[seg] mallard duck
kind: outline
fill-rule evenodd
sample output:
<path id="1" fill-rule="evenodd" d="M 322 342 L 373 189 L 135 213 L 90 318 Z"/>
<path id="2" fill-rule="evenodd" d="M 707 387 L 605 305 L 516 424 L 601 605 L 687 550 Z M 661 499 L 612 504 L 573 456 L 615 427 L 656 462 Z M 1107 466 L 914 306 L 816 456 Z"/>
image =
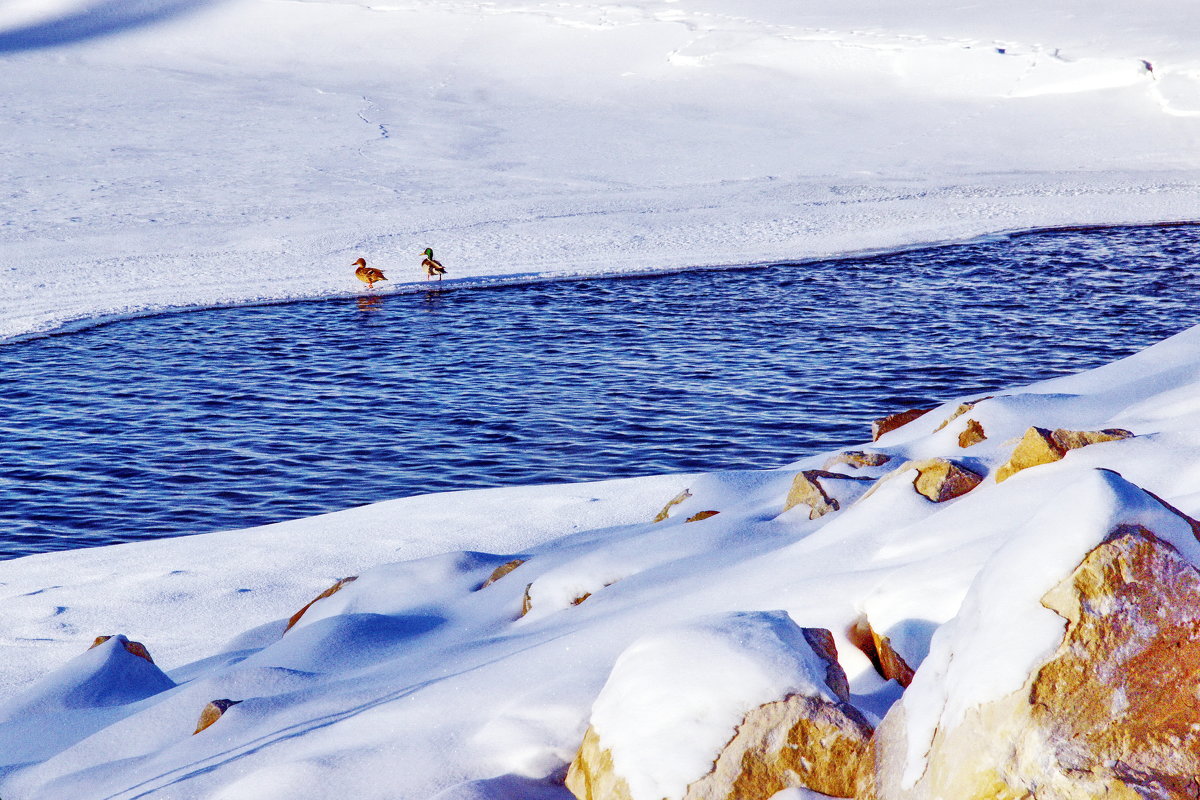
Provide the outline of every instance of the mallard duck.
<path id="1" fill-rule="evenodd" d="M 365 259 L 359 257 L 352 266 L 356 266 L 355 275 L 359 280 L 367 284 L 369 289 L 373 288 L 374 282 L 387 280 L 381 270 L 367 267 Z"/>
<path id="2" fill-rule="evenodd" d="M 433 250 L 427 247 L 423 253 L 425 258 L 420 265 L 426 270 L 427 280 L 437 275 L 438 281 L 447 271 L 443 265 L 438 261 L 434 259 Z"/>

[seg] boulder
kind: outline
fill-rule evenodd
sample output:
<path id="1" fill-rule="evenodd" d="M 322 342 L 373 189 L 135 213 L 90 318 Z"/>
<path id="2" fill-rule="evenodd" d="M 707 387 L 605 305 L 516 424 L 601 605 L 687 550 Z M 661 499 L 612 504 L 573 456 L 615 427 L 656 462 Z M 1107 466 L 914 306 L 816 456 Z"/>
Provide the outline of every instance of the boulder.
<path id="1" fill-rule="evenodd" d="M 823 470 L 828 471 L 839 465 L 846 465 L 857 469 L 882 466 L 891 460 L 891 456 L 876 452 L 853 450 L 840 452 L 829 458 L 823 466 Z"/>
<path id="2" fill-rule="evenodd" d="M 909 686 L 915 672 L 905 660 L 893 647 L 890 638 L 877 632 L 871 625 L 867 617 L 863 614 L 847 633 L 850 641 L 867 656 L 880 676 L 888 680 L 895 680 L 903 687 Z"/>
<path id="3" fill-rule="evenodd" d="M 692 495 L 689 489 L 685 489 L 668 502 L 652 521 L 656 523 L 663 521 L 669 518 L 671 508 L 689 499 Z"/>
<path id="4" fill-rule="evenodd" d="M 1065 487 L 1056 505 L 1017 532 L 977 577 L 957 617 L 940 627 L 929 655 L 900 701 L 890 710 L 872 740 L 873 791 L 878 800 L 1097 800 L 1194 800 L 1200 796 L 1200 699 L 1195 678 L 1200 672 L 1200 525 L 1112 473 L 1098 469 L 1095 476 Z"/>
<path id="5" fill-rule="evenodd" d="M 1050 463 L 1060 460 L 1070 450 L 1098 443 L 1125 439 L 1133 436 L 1132 432 L 1122 429 L 1107 429 L 1099 431 L 1078 431 L 1063 429 L 1050 430 L 1034 426 L 1029 428 L 1015 448 L 1008 461 L 996 470 L 996 483 L 1002 482 L 1018 472 L 1033 466 Z"/>
<path id="6" fill-rule="evenodd" d="M 285 634 L 298 623 L 305 613 L 316 603 L 321 600 L 329 597 L 336 593 L 349 584 L 357 580 L 357 576 L 350 576 L 339 580 L 329 588 L 320 594 L 294 614 L 289 620 L 284 632 Z"/>
<path id="7" fill-rule="evenodd" d="M 874 479 L 852 477 L 823 470 L 804 470 L 795 475 L 783 508 L 784 513 L 797 505 L 806 505 L 810 508 L 809 519 L 815 519 L 841 508 L 842 501 L 851 502 L 859 497 L 874 483 Z"/>
<path id="8" fill-rule="evenodd" d="M 197 726 L 193 733 L 195 735 L 206 729 L 215 723 L 232 706 L 242 702 L 238 700 L 224 699 L 218 699 L 210 702 L 202 710 Z"/>
<path id="9" fill-rule="evenodd" d="M 933 410 L 931 407 L 923 409 L 912 409 L 892 414 L 872 421 L 872 440 L 877 441 L 885 434 L 901 427 Z"/>
<path id="10" fill-rule="evenodd" d="M 825 629 L 800 629 L 781 612 L 727 615 L 710 629 L 666 635 L 637 642 L 620 657 L 594 708 L 591 722 L 565 783 L 579 800 L 627 800 L 650 797 L 672 800 L 767 800 L 787 788 L 805 788 L 837 798 L 858 795 L 864 762 L 873 728 L 849 702 L 848 681 L 837 660 L 833 636 Z M 792 686 L 774 698 L 766 698 L 771 686 Z M 694 773 L 683 772 L 680 765 L 690 765 Z"/>
<path id="11" fill-rule="evenodd" d="M 120 644 L 127 652 L 144 659 L 153 665 L 155 663 L 149 653 L 147 648 L 143 644 L 139 642 L 129 640 L 120 635 L 118 638 Z M 94 648 L 113 638 L 111 635 L 103 635 L 95 638 L 89 650 Z"/>
<path id="12" fill-rule="evenodd" d="M 969 419 L 966 424 L 966 428 L 959 434 L 958 441 L 959 448 L 967 448 L 987 439 L 985 431 L 982 425 L 977 421 L 973 419 Z"/>
<path id="13" fill-rule="evenodd" d="M 481 589 L 486 588 L 507 575 L 517 568 L 526 563 L 527 559 L 521 558 L 516 558 L 496 568 L 479 588 Z"/>
<path id="14" fill-rule="evenodd" d="M 914 481 L 916 491 L 931 501 L 939 503 L 958 497 L 972 490 L 982 482 L 983 476 L 959 463 L 943 458 L 934 458 L 925 460 L 909 462 L 903 466 L 901 470 L 916 468 L 918 474 Z"/>

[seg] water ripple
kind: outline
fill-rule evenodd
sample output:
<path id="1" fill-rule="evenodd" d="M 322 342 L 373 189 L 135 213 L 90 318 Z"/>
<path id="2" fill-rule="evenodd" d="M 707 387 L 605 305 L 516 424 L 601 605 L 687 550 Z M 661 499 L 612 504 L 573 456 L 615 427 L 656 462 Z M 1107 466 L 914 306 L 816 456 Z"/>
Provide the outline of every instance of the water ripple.
<path id="1" fill-rule="evenodd" d="M 756 269 L 381 297 L 367 303 L 341 300 L 149 317 L 0 348 L 0 557 L 267 523 L 415 493 L 498 485 L 583 480 L 664 472 L 771 466 L 865 438 L 871 418 L 898 409 L 1019 384 L 1107 363 L 1199 322 L 1196 301 L 1200 229 L 1185 226 L 1046 233 L 888 256 Z"/>

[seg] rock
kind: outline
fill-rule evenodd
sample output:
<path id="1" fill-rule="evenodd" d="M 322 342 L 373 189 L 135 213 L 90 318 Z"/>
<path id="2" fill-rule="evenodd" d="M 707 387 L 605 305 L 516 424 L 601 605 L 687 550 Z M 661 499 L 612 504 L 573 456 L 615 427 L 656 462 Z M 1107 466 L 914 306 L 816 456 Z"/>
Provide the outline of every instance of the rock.
<path id="1" fill-rule="evenodd" d="M 899 469 L 904 470 L 917 468 L 918 474 L 914 481 L 914 486 L 917 492 L 934 502 L 940 503 L 960 496 L 972 490 L 982 482 L 983 476 L 954 461 L 941 458 L 933 458 L 924 460 L 909 462 Z"/>
<path id="2" fill-rule="evenodd" d="M 902 687 L 908 687 L 913 679 L 914 671 L 900 654 L 892 646 L 889 637 L 879 634 L 871 625 L 864 614 L 847 633 L 850 641 L 868 657 L 880 676 L 889 680 L 896 680 Z"/>
<path id="3" fill-rule="evenodd" d="M 516 558 L 496 568 L 479 588 L 482 589 L 486 588 L 507 575 L 517 568 L 526 563 L 527 559 L 520 558 Z"/>
<path id="4" fill-rule="evenodd" d="M 238 700 L 222 699 L 218 699 L 212 701 L 206 705 L 202 711 L 196 728 L 193 733 L 193 735 L 197 734 L 211 726 L 231 707 L 242 702 Z"/>
<path id="5" fill-rule="evenodd" d="M 713 517 L 721 512 L 714 510 L 705 510 L 697 513 L 687 518 L 684 523 L 687 523 L 701 521 Z"/>
<path id="6" fill-rule="evenodd" d="M 806 505 L 810 508 L 809 519 L 816 519 L 828 513 L 839 510 L 841 505 L 838 495 L 850 503 L 863 493 L 874 483 L 874 479 L 852 477 L 822 470 L 804 470 L 795 475 L 783 508 L 784 513 L 797 505 Z"/>
<path id="7" fill-rule="evenodd" d="M 833 635 L 825 629 L 800 629 L 780 611 L 728 616 L 718 641 L 693 636 L 634 644 L 621 656 L 593 711 L 592 721 L 567 775 L 566 785 L 579 800 L 630 800 L 634 795 L 696 800 L 767 800 L 784 789 L 799 787 L 836 797 L 855 797 L 868 771 L 862 771 L 872 732 L 871 724 L 848 703 L 849 685 L 837 659 Z M 695 709 L 709 705 L 708 697 L 724 710 L 731 694 L 744 695 L 746 685 L 762 686 L 762 668 L 779 669 L 780 658 L 800 664 L 812 688 L 784 693 L 775 699 L 750 704 L 745 713 L 728 721 L 728 728 L 713 727 L 712 711 L 694 718 Z M 693 736 L 682 745 L 696 771 L 694 778 L 679 775 L 676 739 Z M 724 729 L 726 738 L 714 740 L 711 755 L 695 749 L 695 738 L 702 740 Z M 626 749 L 616 752 L 603 740 L 601 730 L 623 742 Z M 646 710 L 637 698 L 651 691 L 655 708 Z M 629 716 L 613 721 L 614 709 Z"/>
<path id="8" fill-rule="evenodd" d="M 1008 461 L 996 470 L 996 483 L 1002 482 L 1018 472 L 1033 466 L 1050 463 L 1061 459 L 1067 451 L 1102 442 L 1115 441 L 1132 437 L 1132 433 L 1123 429 L 1107 429 L 1100 431 L 1075 431 L 1064 429 L 1049 430 L 1035 426 L 1029 428 L 1015 448 Z"/>
<path id="9" fill-rule="evenodd" d="M 679 504 L 692 497 L 689 489 L 684 489 L 682 492 L 669 501 L 655 517 L 653 521 L 655 523 L 663 521 L 669 518 L 669 513 L 671 508 Z"/>
<path id="10" fill-rule="evenodd" d="M 521 612 L 520 616 L 523 617 L 529 613 L 532 609 L 532 600 L 531 595 L 532 583 L 529 583 L 525 588 L 523 595 Z"/>
<path id="11" fill-rule="evenodd" d="M 881 466 L 891 461 L 891 456 L 880 453 L 865 451 L 850 450 L 839 452 L 827 460 L 823 466 L 823 470 L 828 471 L 839 465 L 844 464 L 854 468 L 864 468 Z"/>
<path id="12" fill-rule="evenodd" d="M 933 410 L 931 407 L 923 409 L 911 409 L 893 414 L 874 420 L 872 424 L 872 440 L 877 441 L 887 433 L 901 427 Z"/>
<path id="13" fill-rule="evenodd" d="M 1044 563 L 1031 569 L 1029 548 L 1022 546 L 993 558 L 1007 560 L 1002 568 L 985 567 L 963 604 L 967 617 L 949 622 L 939 631 L 937 657 L 928 659 L 875 733 L 870 760 L 878 800 L 1098 800 L 1194 800 L 1200 796 L 1200 706 L 1196 678 L 1200 671 L 1200 575 L 1199 524 L 1107 471 L 1100 470 L 1103 492 L 1064 493 L 1060 509 L 1015 536 L 1029 545 L 1053 532 L 1057 544 L 1045 552 L 1049 562 L 1061 564 L 1076 545 L 1086 548 L 1077 564 L 1056 582 Z M 1106 533 L 1089 542 L 1089 523 L 1071 530 L 1071 519 L 1091 515 Z M 1060 628 L 1039 606 L 1059 615 Z M 1021 636 L 1046 644 L 1031 647 Z M 988 688 L 998 680 L 1004 691 Z"/>
<path id="14" fill-rule="evenodd" d="M 977 421 L 973 419 L 969 419 L 964 430 L 959 434 L 958 441 L 959 448 L 967 448 L 987 439 L 983 426 Z"/>
<path id="15" fill-rule="evenodd" d="M 357 576 L 350 576 L 339 580 L 328 589 L 323 592 L 295 613 L 289 620 L 284 632 L 286 634 L 291 628 L 295 626 L 312 605 L 321 600 L 329 597 L 336 593 L 349 584 L 357 580 Z"/>
<path id="16" fill-rule="evenodd" d="M 144 659 L 150 663 L 155 664 L 147 649 L 142 643 L 129 640 L 120 635 L 120 643 L 127 652 Z M 94 648 L 102 644 L 112 638 L 111 634 L 96 637 L 89 650 Z"/>
<path id="17" fill-rule="evenodd" d="M 953 421 L 972 410 L 980 403 L 986 400 L 992 399 L 992 396 L 986 396 L 973 401 L 961 404 L 957 407 L 955 411 L 934 429 L 935 433 L 945 428 Z"/>

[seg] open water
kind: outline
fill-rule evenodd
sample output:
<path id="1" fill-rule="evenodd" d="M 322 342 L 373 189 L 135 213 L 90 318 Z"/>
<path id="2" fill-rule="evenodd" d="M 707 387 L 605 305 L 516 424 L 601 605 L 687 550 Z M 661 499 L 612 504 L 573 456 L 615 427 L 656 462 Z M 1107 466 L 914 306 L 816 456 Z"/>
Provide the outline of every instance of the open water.
<path id="1" fill-rule="evenodd" d="M 344 299 L 147 317 L 0 347 L 0 559 L 51 550 L 259 525 L 412 494 L 470 488 L 780 465 L 811 453 L 869 440 L 869 421 L 888 412 L 1018 385 L 1107 363 L 1200 322 L 1200 227 L 1181 226 L 1045 232 L 883 256 L 757 268 Z"/>

